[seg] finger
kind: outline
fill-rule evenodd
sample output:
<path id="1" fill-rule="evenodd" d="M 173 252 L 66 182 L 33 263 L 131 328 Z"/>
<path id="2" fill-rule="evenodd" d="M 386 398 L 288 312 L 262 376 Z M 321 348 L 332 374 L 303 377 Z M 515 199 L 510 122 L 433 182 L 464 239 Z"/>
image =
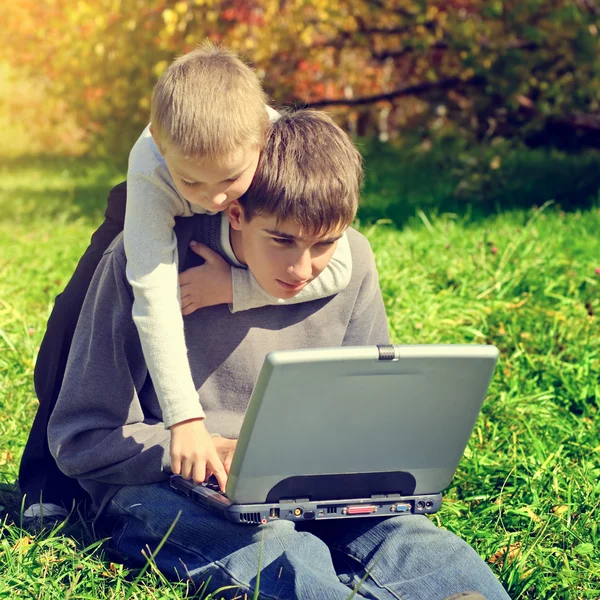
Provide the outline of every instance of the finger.
<path id="1" fill-rule="evenodd" d="M 227 480 L 227 473 L 220 459 L 217 459 L 217 463 L 211 463 L 210 466 L 213 474 L 216 478 L 219 484 L 220 490 L 225 493 L 225 489 Z"/>
<path id="2" fill-rule="evenodd" d="M 197 307 L 195 303 L 191 302 L 184 308 L 182 308 L 182 315 L 185 316 L 191 314 L 196 311 L 198 307 Z"/>
<path id="3" fill-rule="evenodd" d="M 221 259 L 220 255 L 214 251 L 204 244 L 198 242 L 192 241 L 190 243 L 190 247 L 195 253 L 204 258 L 207 263 L 216 260 Z"/>
<path id="4" fill-rule="evenodd" d="M 181 461 L 179 457 L 174 457 L 176 456 L 171 455 L 171 470 L 173 474 L 177 475 L 181 474 Z"/>
<path id="5" fill-rule="evenodd" d="M 181 474 L 184 479 L 189 480 L 192 478 L 193 464 L 188 460 L 184 458 L 181 462 Z"/>
<path id="6" fill-rule="evenodd" d="M 194 464 L 193 473 L 194 483 L 200 484 L 206 480 L 206 462 L 203 460 L 196 460 Z"/>
<path id="7" fill-rule="evenodd" d="M 227 475 L 229 475 L 231 467 L 233 457 L 233 453 L 229 453 L 226 457 L 223 463 L 224 468 Z"/>
<path id="8" fill-rule="evenodd" d="M 204 265 L 200 265 L 195 267 L 191 267 L 182 272 L 179 276 L 180 286 L 185 285 L 192 284 L 196 275 L 196 271 L 204 269 Z"/>

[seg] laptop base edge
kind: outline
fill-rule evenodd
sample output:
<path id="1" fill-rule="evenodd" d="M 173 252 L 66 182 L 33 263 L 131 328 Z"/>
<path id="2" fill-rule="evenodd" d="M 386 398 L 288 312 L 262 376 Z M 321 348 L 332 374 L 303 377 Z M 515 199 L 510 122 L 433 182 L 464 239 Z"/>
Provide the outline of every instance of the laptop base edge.
<path id="1" fill-rule="evenodd" d="M 288 520 L 299 522 L 322 520 L 373 517 L 389 517 L 393 516 L 435 513 L 442 506 L 442 494 L 425 494 L 408 496 L 388 494 L 384 496 L 374 496 L 370 498 L 312 501 L 307 499 L 282 500 L 277 503 L 251 504 L 234 504 L 223 495 L 207 487 L 193 483 L 178 476 L 172 476 L 170 482 L 171 488 L 185 495 L 208 510 L 215 512 L 236 523 L 252 525 L 259 525 L 278 520 Z"/>

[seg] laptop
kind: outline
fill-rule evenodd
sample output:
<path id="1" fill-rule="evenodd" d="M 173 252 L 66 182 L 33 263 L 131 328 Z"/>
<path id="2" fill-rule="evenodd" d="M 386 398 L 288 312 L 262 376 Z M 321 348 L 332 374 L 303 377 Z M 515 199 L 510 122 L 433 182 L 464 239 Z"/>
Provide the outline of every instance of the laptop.
<path id="1" fill-rule="evenodd" d="M 243 420 L 224 495 L 214 483 L 198 485 L 179 476 L 171 476 L 170 486 L 205 507 L 237 523 L 259 525 L 278 519 L 300 521 L 435 513 L 440 508 L 443 490 L 450 484 L 476 422 L 498 359 L 498 349 L 491 345 L 376 345 L 368 346 L 275 351 L 266 355 Z"/>

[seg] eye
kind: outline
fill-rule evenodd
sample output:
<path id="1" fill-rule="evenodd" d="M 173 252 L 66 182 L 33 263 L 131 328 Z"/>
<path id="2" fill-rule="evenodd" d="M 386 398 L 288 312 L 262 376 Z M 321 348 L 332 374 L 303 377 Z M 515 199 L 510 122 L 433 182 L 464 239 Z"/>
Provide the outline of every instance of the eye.
<path id="1" fill-rule="evenodd" d="M 181 181 L 184 185 L 188 187 L 192 187 L 196 185 L 196 182 L 192 182 L 181 179 Z"/>
<path id="2" fill-rule="evenodd" d="M 241 175 L 227 180 L 226 179 L 226 183 L 230 183 L 230 184 L 234 183 L 240 179 Z"/>
<path id="3" fill-rule="evenodd" d="M 333 245 L 334 244 L 336 240 L 329 240 L 327 241 L 319 242 L 319 245 L 325 247 L 329 247 Z"/>
<path id="4" fill-rule="evenodd" d="M 280 245 L 289 245 L 293 244 L 294 240 L 293 239 L 285 238 L 272 238 L 274 242 Z"/>

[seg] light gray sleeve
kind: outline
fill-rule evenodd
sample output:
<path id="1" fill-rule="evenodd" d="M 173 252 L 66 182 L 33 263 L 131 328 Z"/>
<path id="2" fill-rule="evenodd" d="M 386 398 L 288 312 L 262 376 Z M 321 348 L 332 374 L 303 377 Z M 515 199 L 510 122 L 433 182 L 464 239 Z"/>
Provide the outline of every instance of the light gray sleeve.
<path id="1" fill-rule="evenodd" d="M 286 304 L 297 304 L 331 296 L 346 288 L 352 275 L 352 257 L 346 232 L 339 241 L 335 251 L 327 267 L 322 273 L 295 296 L 289 299 L 282 299 L 272 296 L 263 290 L 249 269 L 238 269 L 232 268 L 233 300 L 232 313 L 267 305 Z"/>
<path id="2" fill-rule="evenodd" d="M 355 346 L 385 344 L 390 344 L 389 330 L 386 313 L 378 278 L 378 274 L 372 250 L 367 239 L 356 231 L 352 230 L 349 232 L 358 239 L 360 243 L 356 245 L 359 255 L 356 259 L 361 261 L 361 271 L 364 267 L 365 272 L 351 318 L 342 345 L 347 346 Z"/>
<path id="3" fill-rule="evenodd" d="M 133 147 L 130 156 L 127 184 L 127 201 L 124 230 L 124 241 L 127 260 L 127 278 L 134 292 L 133 319 L 138 330 L 146 362 L 156 390 L 166 428 L 188 419 L 205 417 L 193 382 L 188 360 L 181 309 L 178 272 L 177 242 L 173 230 L 175 216 L 190 215 L 189 206 L 179 196 L 157 147 L 147 131 Z"/>
<path id="4" fill-rule="evenodd" d="M 104 256 L 97 269 L 85 300 L 74 336 L 61 390 L 48 427 L 49 448 L 60 469 L 70 477 L 120 484 L 144 484 L 162 480 L 168 477 L 170 432 L 164 429 L 156 403 L 150 408 L 140 402 L 139 394 L 147 380 L 147 370 L 136 330 L 131 318 L 132 296 L 125 279 L 124 264 L 118 261 L 115 252 L 110 252 Z"/>

